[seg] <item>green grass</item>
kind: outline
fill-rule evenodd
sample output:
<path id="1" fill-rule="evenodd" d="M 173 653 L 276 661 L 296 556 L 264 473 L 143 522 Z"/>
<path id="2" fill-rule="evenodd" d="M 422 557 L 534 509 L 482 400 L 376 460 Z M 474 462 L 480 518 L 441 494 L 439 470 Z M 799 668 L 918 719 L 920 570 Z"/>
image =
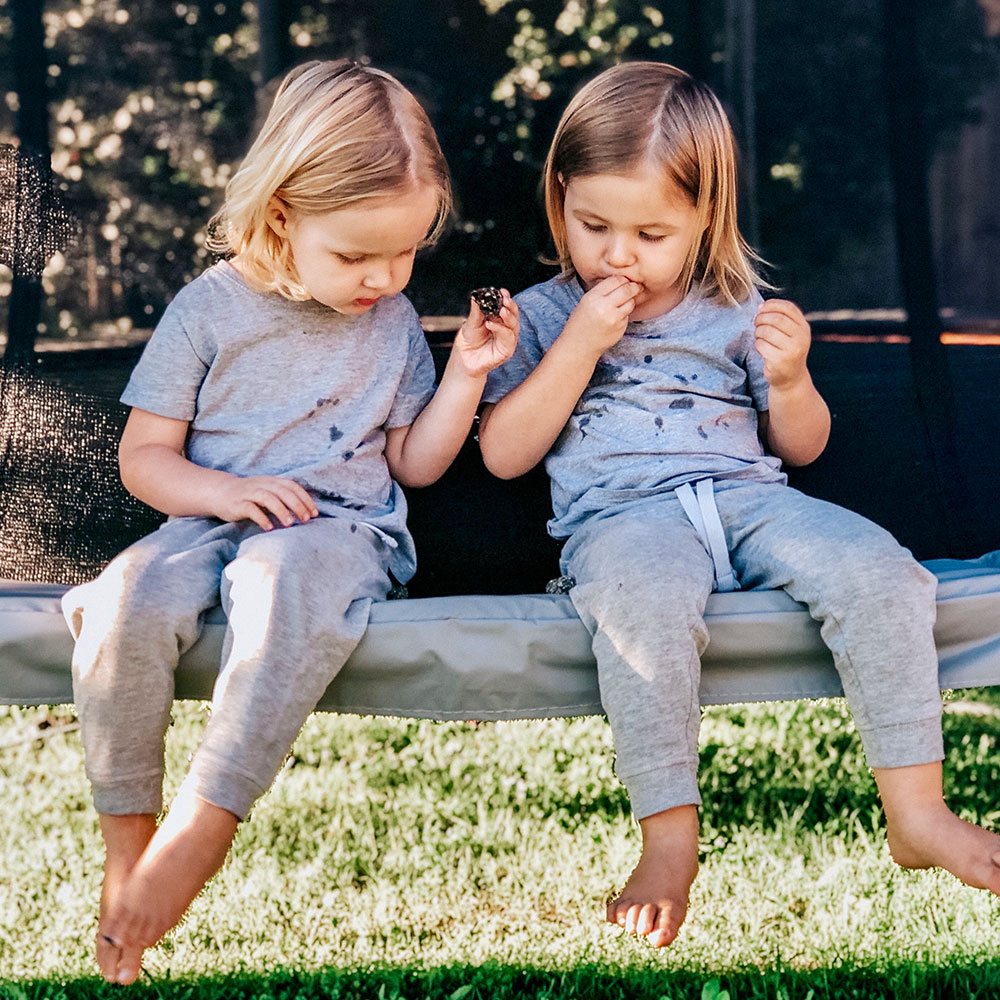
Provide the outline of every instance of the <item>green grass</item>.
<path id="1" fill-rule="evenodd" d="M 276 785 L 242 827 L 230 860 L 175 931 L 146 957 L 148 974 L 129 992 L 135 997 L 354 997 L 393 998 L 616 997 L 682 998 L 1000 997 L 1000 901 L 937 872 L 903 872 L 888 858 L 875 791 L 844 704 L 832 701 L 736 707 L 706 711 L 702 735 L 702 864 L 687 922 L 674 946 L 658 952 L 602 923 L 603 900 L 628 876 L 640 846 L 624 793 L 611 772 L 611 737 L 602 718 L 474 725 L 316 715 L 310 719 Z M 100 984 L 91 958 L 102 854 L 71 709 L 0 709 L 0 998 L 120 997 L 122 990 Z M 948 799 L 968 818 L 1000 829 L 1000 691 L 950 701 L 946 721 Z M 207 718 L 201 705 L 178 705 L 169 738 L 168 794 L 175 788 Z"/>

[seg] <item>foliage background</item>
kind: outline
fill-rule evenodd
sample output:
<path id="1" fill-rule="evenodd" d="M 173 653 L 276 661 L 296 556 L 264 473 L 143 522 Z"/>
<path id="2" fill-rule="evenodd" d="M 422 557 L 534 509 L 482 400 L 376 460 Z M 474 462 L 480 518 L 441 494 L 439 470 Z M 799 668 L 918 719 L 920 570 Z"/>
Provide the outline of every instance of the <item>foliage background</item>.
<path id="1" fill-rule="evenodd" d="M 752 40 L 734 22 L 735 0 L 378 0 L 295 0 L 282 4 L 289 62 L 345 55 L 389 68 L 421 96 L 431 111 L 454 174 L 459 200 L 454 229 L 419 265 L 410 292 L 421 313 L 462 313 L 468 288 L 487 282 L 518 289 L 550 273 L 537 262 L 547 237 L 537 195 L 540 167 L 559 112 L 576 86 L 593 72 L 623 57 L 669 60 L 709 80 L 731 109 L 738 134 L 753 141 L 743 218 L 759 220 L 759 246 L 785 291 L 811 310 L 899 306 L 885 142 L 881 70 L 881 4 L 871 0 L 816 5 L 808 0 L 757 0 Z M 52 261 L 46 276 L 45 334 L 71 337 L 152 325 L 175 290 L 209 263 L 202 232 L 266 105 L 268 92 L 262 77 L 257 3 L 216 0 L 46 0 L 45 16 L 53 164 L 83 225 L 77 246 Z M 936 214 L 943 303 L 964 311 L 1000 313 L 995 249 L 1000 250 L 1000 213 L 989 193 L 1000 179 L 983 145 L 1000 142 L 996 0 L 917 0 L 912 7 L 924 26 L 923 60 L 935 165 Z M 12 93 L 10 0 L 0 0 L 0 142 L 12 142 L 17 97 Z M 751 67 L 755 127 L 749 133 L 740 82 Z"/>

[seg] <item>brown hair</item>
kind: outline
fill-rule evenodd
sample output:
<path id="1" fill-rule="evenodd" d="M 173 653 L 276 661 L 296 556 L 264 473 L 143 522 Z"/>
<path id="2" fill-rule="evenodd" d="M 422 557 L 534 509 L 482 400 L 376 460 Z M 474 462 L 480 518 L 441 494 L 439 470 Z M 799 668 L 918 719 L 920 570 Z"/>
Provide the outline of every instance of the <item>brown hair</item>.
<path id="1" fill-rule="evenodd" d="M 685 292 L 696 282 L 707 297 L 732 304 L 742 303 L 759 287 L 770 287 L 755 268 L 763 262 L 740 235 L 737 224 L 736 149 L 731 128 L 719 100 L 709 88 L 676 67 L 664 63 L 630 62 L 607 69 L 586 84 L 572 99 L 561 117 L 546 160 L 543 180 L 547 216 L 564 278 L 576 276 L 569 254 L 564 211 L 565 186 L 576 176 L 626 172 L 648 162 L 661 172 L 665 182 L 673 184 L 697 210 L 701 238 L 692 246 L 681 278 Z"/>

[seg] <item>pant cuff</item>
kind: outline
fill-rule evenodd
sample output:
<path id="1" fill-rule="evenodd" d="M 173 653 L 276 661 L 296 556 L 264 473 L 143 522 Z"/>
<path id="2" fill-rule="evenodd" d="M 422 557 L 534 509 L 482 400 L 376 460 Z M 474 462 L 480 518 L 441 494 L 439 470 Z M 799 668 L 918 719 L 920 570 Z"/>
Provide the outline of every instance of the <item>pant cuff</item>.
<path id="1" fill-rule="evenodd" d="M 638 820 L 662 811 L 682 805 L 699 805 L 701 801 L 697 780 L 697 760 L 670 765 L 633 775 L 619 777 L 628 792 L 634 817 Z"/>
<path id="2" fill-rule="evenodd" d="M 211 759 L 205 753 L 197 752 L 179 794 L 190 793 L 209 803 L 232 813 L 241 821 L 246 819 L 254 803 L 268 788 L 247 775 L 231 769 L 226 761 Z"/>
<path id="3" fill-rule="evenodd" d="M 886 768 L 918 765 L 944 760 L 944 750 L 941 717 L 938 713 L 932 718 L 870 729 L 858 730 L 862 741 L 868 766 L 874 768 Z"/>
<path id="4" fill-rule="evenodd" d="M 91 781 L 94 805 L 98 813 L 109 815 L 160 814 L 163 805 L 162 792 L 162 774 L 157 774 L 144 777 L 134 777 L 124 781 L 107 782 Z"/>

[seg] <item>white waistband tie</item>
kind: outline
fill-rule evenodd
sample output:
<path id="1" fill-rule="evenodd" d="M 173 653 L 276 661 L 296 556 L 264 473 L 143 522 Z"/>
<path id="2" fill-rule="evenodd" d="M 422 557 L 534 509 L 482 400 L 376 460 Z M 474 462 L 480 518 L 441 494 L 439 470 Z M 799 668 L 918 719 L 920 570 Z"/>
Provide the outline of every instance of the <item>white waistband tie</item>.
<path id="1" fill-rule="evenodd" d="M 383 542 L 387 546 L 392 549 L 397 549 L 398 545 L 397 540 L 377 526 L 369 522 L 360 520 L 355 522 L 372 530 Z"/>
<path id="2" fill-rule="evenodd" d="M 684 511 L 712 558 L 715 576 L 715 591 L 731 591 L 739 589 L 729 558 L 724 532 L 714 498 L 713 479 L 699 480 L 696 484 L 697 495 L 689 482 L 683 484 L 674 491 Z"/>

